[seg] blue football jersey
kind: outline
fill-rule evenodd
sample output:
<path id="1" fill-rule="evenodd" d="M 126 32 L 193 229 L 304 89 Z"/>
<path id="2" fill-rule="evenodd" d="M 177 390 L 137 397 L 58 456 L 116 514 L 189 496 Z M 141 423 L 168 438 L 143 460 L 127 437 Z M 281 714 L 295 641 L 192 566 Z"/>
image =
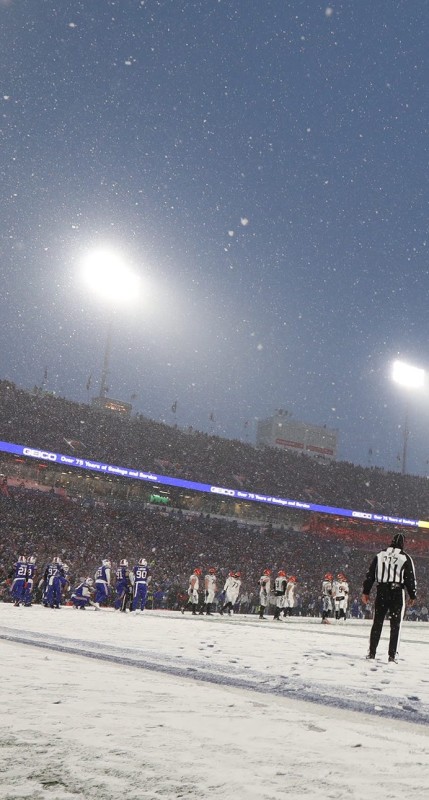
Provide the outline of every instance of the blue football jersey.
<path id="1" fill-rule="evenodd" d="M 136 565 L 133 570 L 135 577 L 135 581 L 147 582 L 147 579 L 149 575 L 149 570 L 147 566 Z"/>

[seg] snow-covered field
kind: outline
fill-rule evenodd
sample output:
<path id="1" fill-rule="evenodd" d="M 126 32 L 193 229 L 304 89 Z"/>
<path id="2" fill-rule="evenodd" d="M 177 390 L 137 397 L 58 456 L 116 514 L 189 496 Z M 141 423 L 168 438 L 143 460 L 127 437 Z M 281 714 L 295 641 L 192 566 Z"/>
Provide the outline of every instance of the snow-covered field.
<path id="1" fill-rule="evenodd" d="M 0 730 L 0 798 L 127 800 L 189 798 L 283 800 L 287 796 L 322 799 L 329 798 L 426 798 L 429 790 L 429 623 L 404 624 L 399 664 L 387 664 L 387 622 L 376 661 L 365 661 L 370 623 L 363 620 L 323 626 L 319 620 L 297 618 L 279 623 L 243 616 L 209 618 L 164 611 L 148 611 L 139 616 L 104 611 L 13 607 L 0 603 L 0 651 L 2 724 Z"/>

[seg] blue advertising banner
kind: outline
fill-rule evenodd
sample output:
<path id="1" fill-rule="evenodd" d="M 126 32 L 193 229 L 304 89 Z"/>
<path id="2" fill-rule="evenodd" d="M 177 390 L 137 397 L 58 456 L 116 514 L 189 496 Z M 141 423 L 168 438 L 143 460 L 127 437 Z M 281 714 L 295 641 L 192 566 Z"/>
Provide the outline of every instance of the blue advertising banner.
<path id="1" fill-rule="evenodd" d="M 326 506 L 285 498 L 260 494 L 252 492 L 185 480 L 138 469 L 134 469 L 48 451 L 36 449 L 21 445 L 0 441 L 0 451 L 16 455 L 54 463 L 63 466 L 98 472 L 102 474 L 143 481 L 201 492 L 215 494 L 239 500 L 255 502 L 296 509 L 376 522 L 407 526 L 429 528 L 429 522 L 369 512 Z"/>

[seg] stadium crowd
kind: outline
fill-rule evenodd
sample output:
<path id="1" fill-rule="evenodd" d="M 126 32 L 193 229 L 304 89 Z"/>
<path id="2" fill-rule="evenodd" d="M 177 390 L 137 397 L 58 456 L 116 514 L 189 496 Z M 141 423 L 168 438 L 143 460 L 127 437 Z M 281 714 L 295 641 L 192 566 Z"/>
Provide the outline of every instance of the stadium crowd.
<path id="1" fill-rule="evenodd" d="M 242 610 L 256 610 L 258 603 L 258 580 L 263 569 L 269 568 L 274 576 L 280 568 L 297 577 L 297 614 L 319 616 L 321 581 L 326 572 L 345 572 L 350 585 L 350 613 L 360 616 L 363 612 L 359 604 L 362 581 L 373 552 L 388 543 L 387 534 L 375 531 L 354 547 L 351 541 L 333 528 L 322 532 L 276 529 L 269 526 L 251 526 L 202 514 L 196 515 L 172 509 L 164 509 L 148 506 L 144 508 L 92 507 L 68 498 L 18 487 L 0 496 L 0 524 L 4 534 L 0 548 L 0 578 L 3 588 L 3 598 L 7 599 L 7 581 L 11 568 L 19 553 L 36 555 L 37 575 L 43 574 L 44 567 L 57 555 L 70 566 L 71 583 L 78 582 L 84 575 L 92 575 L 103 558 L 110 558 L 115 568 L 124 557 L 132 564 L 143 556 L 150 564 L 153 578 L 152 589 L 160 604 L 172 608 L 179 607 L 187 588 L 189 573 L 197 566 L 204 570 L 214 566 L 218 576 L 218 588 L 221 589 L 230 570 L 240 570 L 243 579 L 241 597 Z M 428 577 L 427 558 L 418 558 L 419 605 L 428 605 Z M 408 550 L 413 554 L 414 544 L 410 538 Z M 359 606 L 352 612 L 353 603 Z"/>
<path id="2" fill-rule="evenodd" d="M 72 402 L 41 391 L 30 392 L 17 388 L 12 382 L 2 380 L 0 384 L 0 435 L 3 440 L 74 456 L 82 454 L 86 458 L 137 469 L 154 471 L 189 480 L 235 488 L 330 506 L 370 511 L 415 519 L 427 519 L 429 515 L 429 481 L 425 478 L 356 465 L 342 461 L 321 464 L 307 456 L 271 448 L 258 449 L 249 443 L 212 436 L 195 430 L 185 432 L 176 427 L 150 420 L 140 414 L 129 416 L 102 413 L 91 406 Z"/>
<path id="3" fill-rule="evenodd" d="M 83 498 L 62 496 L 20 486 L 7 486 L 7 477 L 0 498 L 0 522 L 3 534 L 0 550 L 0 576 L 5 597 L 7 576 L 19 553 L 36 554 L 39 571 L 56 555 L 67 561 L 74 581 L 94 571 L 102 558 L 109 557 L 115 565 L 124 557 L 131 562 L 143 556 L 152 564 L 153 590 L 159 601 L 174 608 L 185 590 L 191 569 L 216 567 L 220 588 L 230 569 L 241 570 L 243 607 L 257 608 L 258 579 L 263 569 L 282 570 L 297 577 L 297 613 L 318 615 L 320 608 L 320 587 L 324 572 L 345 572 L 351 587 L 350 608 L 361 614 L 359 600 L 363 578 L 372 554 L 387 543 L 391 532 L 371 525 L 350 525 L 344 520 L 306 514 L 289 525 L 272 525 L 272 515 L 257 525 L 178 508 L 155 508 L 148 503 L 90 504 Z M 412 518 L 428 518 L 429 492 L 427 480 L 356 466 L 343 462 L 321 465 L 307 457 L 271 449 L 258 450 L 252 445 L 195 432 L 186 432 L 139 415 L 125 418 L 43 393 L 23 391 L 7 381 L 0 381 L 0 439 L 40 449 L 74 455 L 128 467 L 156 471 L 182 478 L 339 507 L 366 509 Z M 420 606 L 427 607 L 429 597 L 428 564 L 429 549 L 424 535 L 411 530 L 406 546 L 417 561 Z"/>

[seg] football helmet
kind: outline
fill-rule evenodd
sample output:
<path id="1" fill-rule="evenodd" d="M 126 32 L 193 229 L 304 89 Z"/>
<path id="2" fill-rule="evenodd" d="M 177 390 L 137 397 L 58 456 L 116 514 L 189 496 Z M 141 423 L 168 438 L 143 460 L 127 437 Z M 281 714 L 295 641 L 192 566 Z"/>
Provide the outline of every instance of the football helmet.
<path id="1" fill-rule="evenodd" d="M 211 574 L 216 574 L 216 569 L 214 567 L 210 567 L 208 571 L 210 575 Z"/>
<path id="2" fill-rule="evenodd" d="M 24 555 L 20 555 L 18 558 L 19 563 L 20 562 L 24 562 L 25 564 L 27 560 L 25 556 Z"/>
<path id="3" fill-rule="evenodd" d="M 296 577 L 292 575 L 292 576 L 289 577 L 289 582 L 294 582 L 292 583 L 296 582 Z"/>
<path id="4" fill-rule="evenodd" d="M 286 574 L 284 570 L 279 570 L 278 572 L 278 576 L 281 577 L 286 577 Z"/>
<path id="5" fill-rule="evenodd" d="M 241 573 L 240 571 L 237 571 L 234 573 L 234 577 L 239 578 L 241 577 Z"/>
<path id="6" fill-rule="evenodd" d="M 265 569 L 263 573 L 264 575 L 269 576 L 271 575 L 271 570 L 269 569 Z"/>
<path id="7" fill-rule="evenodd" d="M 62 567 L 64 571 L 64 572 L 68 572 L 69 570 L 69 566 L 67 564 L 63 564 Z"/>
<path id="8" fill-rule="evenodd" d="M 140 558 L 138 562 L 139 566 L 147 567 L 147 560 L 143 558 Z"/>
<path id="9" fill-rule="evenodd" d="M 122 559 L 120 562 L 120 566 L 127 567 L 128 567 L 128 561 L 126 559 Z"/>
<path id="10" fill-rule="evenodd" d="M 28 563 L 31 564 L 35 564 L 36 562 L 36 557 L 33 555 L 28 558 Z"/>
<path id="11" fill-rule="evenodd" d="M 232 571 L 230 571 L 228 575 L 228 577 L 234 577 L 234 572 Z"/>
<path id="12" fill-rule="evenodd" d="M 54 557 L 52 563 L 56 564 L 60 564 L 62 563 L 60 558 L 58 557 Z"/>
<path id="13" fill-rule="evenodd" d="M 106 567 L 111 567 L 111 563 L 109 559 L 103 559 L 102 561 L 102 565 Z"/>
<path id="14" fill-rule="evenodd" d="M 324 578 L 326 578 L 324 579 L 329 581 L 333 579 L 333 575 L 330 573 L 326 573 L 324 577 Z"/>
<path id="15" fill-rule="evenodd" d="M 194 574 L 197 575 L 201 575 L 201 569 L 199 568 L 195 568 L 194 570 Z"/>
<path id="16" fill-rule="evenodd" d="M 88 586 L 92 586 L 94 582 L 92 578 L 90 577 L 86 577 L 84 583 L 88 585 Z"/>

